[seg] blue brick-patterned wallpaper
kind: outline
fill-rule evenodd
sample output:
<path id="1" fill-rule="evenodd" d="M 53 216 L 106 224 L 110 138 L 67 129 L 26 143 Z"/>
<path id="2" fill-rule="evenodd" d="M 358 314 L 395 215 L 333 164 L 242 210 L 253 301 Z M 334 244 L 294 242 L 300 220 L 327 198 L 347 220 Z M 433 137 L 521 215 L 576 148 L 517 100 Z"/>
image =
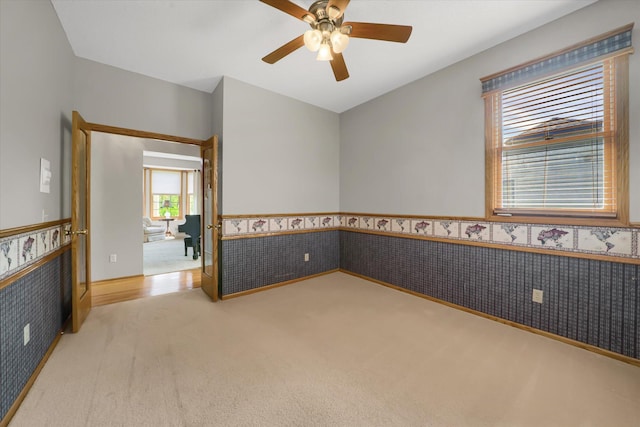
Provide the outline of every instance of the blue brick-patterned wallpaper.
<path id="1" fill-rule="evenodd" d="M 61 288 L 62 308 L 61 312 L 62 316 L 61 321 L 61 326 L 71 317 L 72 301 L 72 253 L 70 249 L 61 255 Z"/>
<path id="2" fill-rule="evenodd" d="M 332 231 L 279 235 L 275 236 L 228 240 L 222 241 L 221 255 L 222 261 L 222 296 L 227 295 L 324 272 L 339 268 L 340 261 L 339 240 L 339 230 Z M 304 261 L 304 253 L 309 253 L 311 259 L 307 262 Z"/>
<path id="3" fill-rule="evenodd" d="M 55 338 L 70 313 L 71 291 L 71 251 L 68 250 L 0 291 L 0 420 L 5 416 Z M 30 342 L 23 346 L 23 328 L 28 322 L 30 326 Z"/>
<path id="4" fill-rule="evenodd" d="M 636 265 L 515 251 L 344 231 L 340 231 L 340 267 L 345 270 L 488 314 L 589 344 L 640 360 L 640 266 Z M 544 304 L 532 303 L 533 288 L 544 290 Z"/>

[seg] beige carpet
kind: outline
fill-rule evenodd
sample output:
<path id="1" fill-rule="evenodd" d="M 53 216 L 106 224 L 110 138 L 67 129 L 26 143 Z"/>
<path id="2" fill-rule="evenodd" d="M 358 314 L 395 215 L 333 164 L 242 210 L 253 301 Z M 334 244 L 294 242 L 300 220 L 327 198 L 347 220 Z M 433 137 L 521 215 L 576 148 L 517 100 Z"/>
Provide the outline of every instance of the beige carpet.
<path id="1" fill-rule="evenodd" d="M 64 335 L 10 426 L 473 426 L 638 426 L 640 411 L 640 368 L 340 273 L 335 273 L 292 285 L 212 304 L 201 290 L 197 290 L 94 308 L 80 333 Z"/>
<path id="2" fill-rule="evenodd" d="M 201 262 L 200 258 L 193 260 L 193 254 L 191 246 L 187 251 L 187 256 L 184 256 L 184 241 L 182 237 L 177 238 L 143 243 L 143 273 L 145 276 L 192 269 L 200 268 Z"/>

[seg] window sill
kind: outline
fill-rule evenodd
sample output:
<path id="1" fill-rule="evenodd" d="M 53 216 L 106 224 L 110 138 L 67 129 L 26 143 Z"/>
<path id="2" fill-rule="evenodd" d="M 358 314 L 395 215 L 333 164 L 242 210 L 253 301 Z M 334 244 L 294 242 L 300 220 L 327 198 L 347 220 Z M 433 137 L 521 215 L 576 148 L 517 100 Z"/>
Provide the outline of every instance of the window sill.
<path id="1" fill-rule="evenodd" d="M 492 222 L 519 223 L 539 224 L 568 225 L 603 227 L 630 227 L 629 223 L 616 218 L 595 218 L 556 216 L 533 216 L 517 215 L 507 216 L 497 215 L 489 215 L 486 219 Z"/>

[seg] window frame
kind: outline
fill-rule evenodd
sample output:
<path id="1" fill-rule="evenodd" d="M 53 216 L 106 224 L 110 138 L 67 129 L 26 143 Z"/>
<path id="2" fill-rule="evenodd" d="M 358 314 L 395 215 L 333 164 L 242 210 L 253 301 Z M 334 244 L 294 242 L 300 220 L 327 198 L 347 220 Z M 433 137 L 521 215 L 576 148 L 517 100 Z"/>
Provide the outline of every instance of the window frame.
<path id="1" fill-rule="evenodd" d="M 153 220 L 162 220 L 166 217 L 164 215 L 154 216 L 154 195 L 163 196 L 178 196 L 178 215 L 170 217 L 176 220 L 183 220 L 184 216 L 183 203 L 184 205 L 183 189 L 185 181 L 185 171 L 176 169 L 154 168 L 150 167 L 145 169 L 149 171 L 148 191 L 146 191 L 148 200 L 147 201 L 149 208 L 148 216 Z M 180 175 L 180 193 L 176 194 L 154 193 L 153 186 L 153 172 L 155 171 L 172 172 Z M 145 181 L 145 187 L 146 185 L 146 179 Z"/>
<path id="2" fill-rule="evenodd" d="M 605 226 L 629 226 L 629 66 L 628 56 L 633 52 L 633 47 L 626 47 L 615 52 L 599 56 L 590 60 L 555 69 L 548 72 L 512 82 L 483 93 L 485 113 L 485 217 L 489 221 L 506 222 L 544 223 Z M 564 212 L 558 209 L 547 212 L 533 213 L 529 212 L 520 214 L 516 211 L 509 214 L 496 213 L 502 208 L 497 206 L 502 190 L 502 157 L 501 152 L 502 140 L 498 141 L 496 127 L 502 125 L 501 111 L 497 107 L 496 96 L 500 97 L 502 92 L 546 78 L 580 68 L 590 64 L 602 63 L 605 61 L 614 61 L 614 106 L 615 133 L 612 137 L 615 154 L 613 160 L 615 211 L 615 217 L 604 217 L 600 214 L 585 215 L 585 213 L 576 214 L 569 209 Z M 481 79 L 483 84 L 498 76 L 506 75 L 577 49 L 622 32 L 631 30 L 633 24 L 629 25 L 551 54 Z"/>
<path id="3" fill-rule="evenodd" d="M 197 203 L 197 187 L 194 181 L 196 179 L 196 175 L 198 171 L 194 170 L 188 170 L 184 176 L 185 186 L 185 199 L 184 203 L 185 209 L 185 215 L 191 215 L 198 214 Z M 193 192 L 189 192 L 189 187 L 192 182 L 193 184 Z M 189 175 L 193 174 L 193 176 Z"/>

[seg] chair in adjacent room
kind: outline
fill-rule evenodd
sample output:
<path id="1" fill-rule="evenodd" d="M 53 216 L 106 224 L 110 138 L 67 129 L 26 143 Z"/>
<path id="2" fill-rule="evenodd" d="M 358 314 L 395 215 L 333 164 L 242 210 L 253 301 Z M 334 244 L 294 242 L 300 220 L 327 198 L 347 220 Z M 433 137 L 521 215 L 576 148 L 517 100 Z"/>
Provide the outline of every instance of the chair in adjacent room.
<path id="1" fill-rule="evenodd" d="M 161 224 L 153 223 L 149 217 L 142 217 L 143 235 L 143 242 L 150 242 L 165 239 L 165 226 Z"/>
<path id="2" fill-rule="evenodd" d="M 185 223 L 178 225 L 178 231 L 183 232 L 189 236 L 184 238 L 184 242 L 185 256 L 187 256 L 187 248 L 190 247 L 193 249 L 193 260 L 197 259 L 201 253 L 200 248 L 200 237 L 201 233 L 200 222 L 200 215 L 185 215 Z"/>

